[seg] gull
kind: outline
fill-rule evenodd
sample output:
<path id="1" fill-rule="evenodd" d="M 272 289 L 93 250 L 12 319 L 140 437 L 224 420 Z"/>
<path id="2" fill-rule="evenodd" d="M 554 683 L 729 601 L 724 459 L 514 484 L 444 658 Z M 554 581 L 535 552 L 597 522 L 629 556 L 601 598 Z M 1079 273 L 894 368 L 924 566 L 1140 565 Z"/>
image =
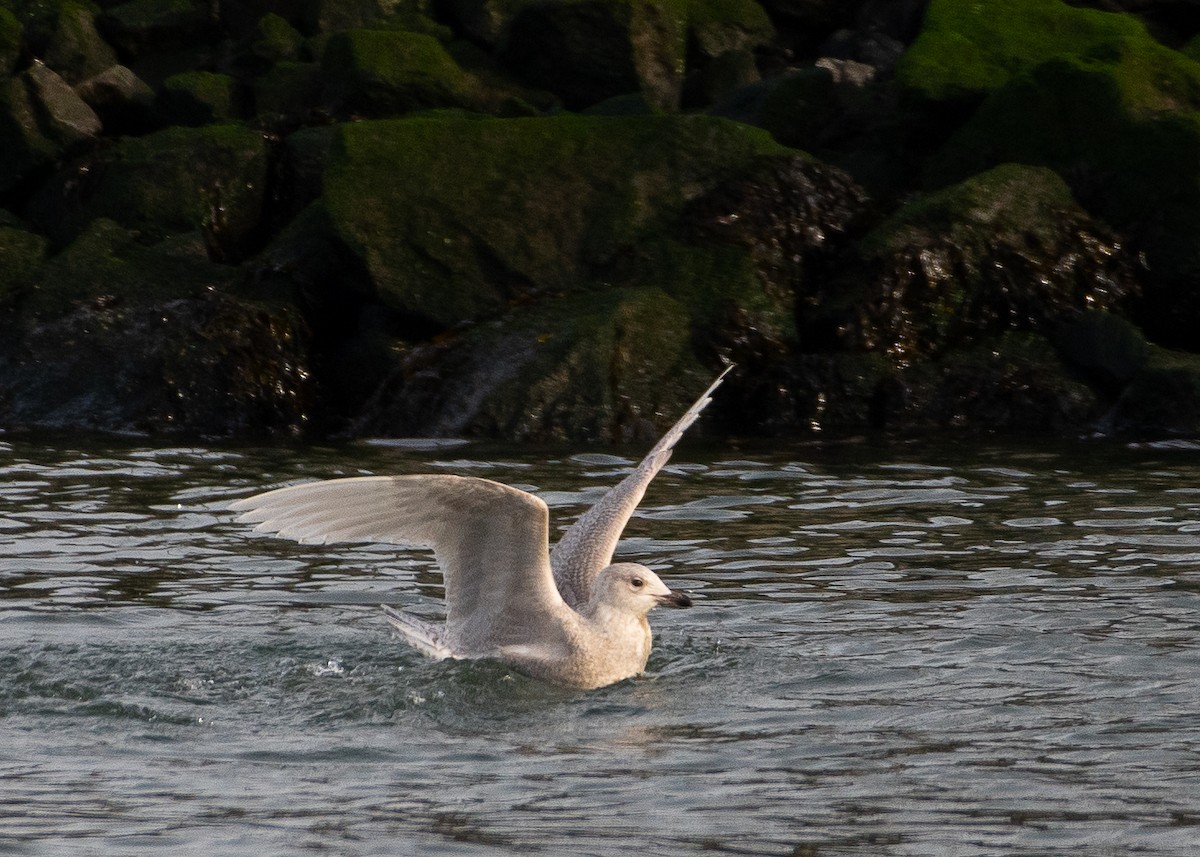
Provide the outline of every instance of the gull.
<path id="1" fill-rule="evenodd" d="M 446 618 L 441 626 L 381 604 L 389 622 L 409 644 L 433 659 L 495 659 L 538 679 L 574 688 L 595 689 L 643 673 L 653 640 L 646 614 L 655 606 L 690 607 L 691 598 L 667 587 L 651 569 L 637 563 L 611 562 L 621 534 L 654 476 L 666 465 L 677 442 L 698 417 L 732 366 L 726 369 L 658 442 L 635 469 L 572 524 L 551 551 L 549 542 L 549 511 L 544 501 L 532 494 L 488 479 L 441 474 L 339 478 L 282 488 L 235 501 L 230 508 L 243 513 L 238 520 L 257 524 L 255 530 L 310 544 L 369 542 L 432 548 L 444 579 Z"/>

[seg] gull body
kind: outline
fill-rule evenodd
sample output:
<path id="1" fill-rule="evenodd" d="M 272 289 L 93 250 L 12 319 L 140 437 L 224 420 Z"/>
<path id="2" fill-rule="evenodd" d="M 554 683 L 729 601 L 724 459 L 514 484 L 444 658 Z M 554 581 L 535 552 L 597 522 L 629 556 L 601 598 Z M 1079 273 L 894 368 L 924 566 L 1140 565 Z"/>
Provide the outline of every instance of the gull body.
<path id="1" fill-rule="evenodd" d="M 282 488 L 236 501 L 230 508 L 243 513 L 239 520 L 257 523 L 256 529 L 309 544 L 376 542 L 432 548 L 445 579 L 446 621 L 441 626 L 384 606 L 389 623 L 413 646 L 432 658 L 494 658 L 545 681 L 580 688 L 598 688 L 643 672 L 653 640 L 646 614 L 656 606 L 690 607 L 690 598 L 668 588 L 652 570 L 637 563 L 611 563 L 620 535 L 652 479 L 667 462 L 677 441 L 709 402 L 728 368 L 669 430 L 627 478 L 607 492 L 567 530 L 551 552 L 549 548 L 549 511 L 543 500 L 531 494 L 487 479 L 446 475 L 374 476 L 328 480 Z"/>

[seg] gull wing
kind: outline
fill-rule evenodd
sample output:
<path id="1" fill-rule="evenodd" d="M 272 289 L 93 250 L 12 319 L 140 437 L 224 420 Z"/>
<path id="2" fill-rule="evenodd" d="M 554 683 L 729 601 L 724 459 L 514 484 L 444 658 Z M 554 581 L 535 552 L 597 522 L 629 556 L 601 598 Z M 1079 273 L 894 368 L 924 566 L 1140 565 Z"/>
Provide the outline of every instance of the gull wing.
<path id="1" fill-rule="evenodd" d="M 552 551 L 550 559 L 559 591 L 566 602 L 574 608 L 589 600 L 592 581 L 611 561 L 621 534 L 653 478 L 669 460 L 675 445 L 711 400 L 712 394 L 734 367 L 730 366 L 721 374 L 652 449 L 630 475 L 604 495 L 567 530 Z"/>
<path id="2" fill-rule="evenodd" d="M 497 646 L 538 642 L 562 626 L 565 607 L 554 582 L 548 558 L 548 509 L 541 499 L 522 491 L 485 479 L 447 475 L 348 477 L 282 488 L 233 502 L 230 508 L 243 513 L 239 520 L 258 523 L 254 531 L 272 533 L 304 543 L 371 542 L 431 547 L 444 575 L 447 610 L 446 643 L 460 656 L 483 654 Z"/>

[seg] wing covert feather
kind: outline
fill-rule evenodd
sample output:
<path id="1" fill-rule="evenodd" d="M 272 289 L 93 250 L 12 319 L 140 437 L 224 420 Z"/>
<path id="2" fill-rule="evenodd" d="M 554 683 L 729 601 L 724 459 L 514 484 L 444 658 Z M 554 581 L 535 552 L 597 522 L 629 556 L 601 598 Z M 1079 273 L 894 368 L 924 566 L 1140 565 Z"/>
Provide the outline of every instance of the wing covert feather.
<path id="1" fill-rule="evenodd" d="M 282 488 L 233 502 L 230 508 L 243 513 L 240 520 L 257 523 L 255 531 L 272 533 L 304 543 L 373 542 L 432 548 L 445 578 L 448 637 L 476 647 L 504 643 L 523 626 L 534 625 L 563 609 L 548 560 L 548 511 L 544 502 L 531 494 L 485 479 L 444 475 L 355 477 L 330 480 Z"/>

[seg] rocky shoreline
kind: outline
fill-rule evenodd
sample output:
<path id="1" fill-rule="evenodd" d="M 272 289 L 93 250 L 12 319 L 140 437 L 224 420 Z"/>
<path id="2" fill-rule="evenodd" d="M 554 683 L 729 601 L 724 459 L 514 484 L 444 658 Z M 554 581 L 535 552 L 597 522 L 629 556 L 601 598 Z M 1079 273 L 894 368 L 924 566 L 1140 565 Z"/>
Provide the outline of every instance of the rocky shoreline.
<path id="1" fill-rule="evenodd" d="M 245 0 L 0 0 L 0 429 L 47 428 L 225 437 L 446 436 L 608 443 L 643 440 L 661 431 L 727 361 L 739 364 L 708 420 L 711 430 L 753 436 L 948 431 L 1166 436 L 1200 433 L 1200 7 L 1180 2 L 953 0 Z"/>

